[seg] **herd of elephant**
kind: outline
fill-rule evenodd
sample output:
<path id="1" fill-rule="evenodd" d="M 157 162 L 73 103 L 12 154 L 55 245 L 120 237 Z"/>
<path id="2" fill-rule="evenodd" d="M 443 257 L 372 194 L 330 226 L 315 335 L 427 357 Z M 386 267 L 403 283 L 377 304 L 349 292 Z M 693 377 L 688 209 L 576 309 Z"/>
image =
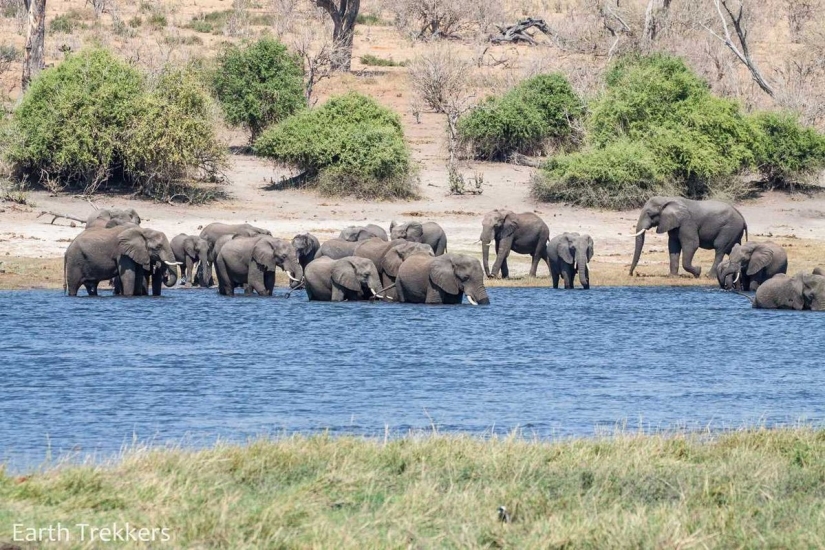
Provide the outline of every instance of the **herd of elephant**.
<path id="1" fill-rule="evenodd" d="M 64 258 L 65 288 L 72 297 L 84 285 L 89 295 L 96 295 L 99 281 L 111 281 L 116 295 L 160 295 L 162 285 L 173 286 L 178 283 L 177 266 L 181 268 L 181 283 L 208 286 L 214 285 L 213 267 L 220 295 L 233 295 L 239 286 L 247 294 L 272 295 L 277 267 L 287 273 L 290 289 L 304 288 L 310 301 L 379 300 L 435 304 L 459 304 L 465 296 L 471 304 L 490 304 L 483 278 L 509 277 L 508 257 L 511 252 L 532 256 L 530 276 L 535 277 L 541 260 L 546 263 L 555 289 L 563 279 L 564 289 L 572 289 L 577 275 L 582 288 L 590 288 L 589 262 L 594 254 L 593 239 L 587 234 L 566 233 L 550 238 L 548 225 L 536 214 L 494 209 L 482 218 L 482 262 L 465 254 L 447 253 L 447 237 L 442 227 L 433 222 L 391 223 L 389 233 L 375 224 L 345 228 L 338 237 L 322 243 L 310 233 L 300 233 L 290 241 L 273 237 L 269 231 L 246 224 L 209 223 L 198 235 L 178 235 L 169 242 L 163 233 L 139 226 L 141 219 L 133 209 L 96 211 L 88 218 L 85 230 L 69 245 Z M 722 289 L 754 292 L 754 308 L 825 310 L 825 272 L 819 269 L 787 276 L 787 253 L 773 242 L 747 242 L 747 224 L 737 208 L 719 201 L 695 201 L 678 197 L 653 197 L 643 207 L 635 230 L 636 245 L 630 269 L 632 275 L 640 259 L 646 231 L 655 227 L 658 234 L 667 233 L 671 276 L 677 276 L 681 257 L 683 269 L 699 278 L 702 269 L 691 264 L 698 248 L 716 251 L 709 276 L 716 276 Z M 497 256 L 491 268 L 488 262 L 491 243 Z"/>

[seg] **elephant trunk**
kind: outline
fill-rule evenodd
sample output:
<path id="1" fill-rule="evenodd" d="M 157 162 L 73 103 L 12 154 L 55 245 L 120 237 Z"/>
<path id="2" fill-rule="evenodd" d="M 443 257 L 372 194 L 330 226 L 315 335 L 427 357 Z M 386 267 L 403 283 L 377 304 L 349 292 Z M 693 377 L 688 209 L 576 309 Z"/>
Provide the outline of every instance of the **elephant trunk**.
<path id="1" fill-rule="evenodd" d="M 178 279 L 178 275 L 177 268 L 172 266 L 168 266 L 164 265 L 164 276 L 163 281 L 166 287 L 174 287 L 177 283 Z"/>
<path id="2" fill-rule="evenodd" d="M 476 302 L 472 305 L 489 305 L 490 301 L 486 289 L 483 284 L 471 288 L 465 289 L 465 294 L 470 302 L 471 303 Z"/>
<path id="3" fill-rule="evenodd" d="M 480 239 L 482 243 L 482 261 L 485 274 L 490 278 L 489 261 L 489 249 L 493 234 L 492 226 L 484 226 Z"/>
<path id="4" fill-rule="evenodd" d="M 582 286 L 587 287 L 589 283 L 587 269 L 587 257 L 586 250 L 577 250 L 576 257 L 576 268 L 578 272 L 579 279 Z"/>
<path id="5" fill-rule="evenodd" d="M 293 289 L 297 288 L 303 284 L 304 280 L 304 274 L 303 269 L 299 262 L 290 260 L 288 260 L 284 265 L 284 269 L 290 279 L 289 283 L 289 287 Z"/>
<path id="6" fill-rule="evenodd" d="M 635 239 L 635 247 L 634 254 L 629 274 L 632 276 L 640 258 L 645 239 L 645 233 L 649 226 L 647 226 L 641 217 L 637 224 L 636 229 L 637 231 Z"/>

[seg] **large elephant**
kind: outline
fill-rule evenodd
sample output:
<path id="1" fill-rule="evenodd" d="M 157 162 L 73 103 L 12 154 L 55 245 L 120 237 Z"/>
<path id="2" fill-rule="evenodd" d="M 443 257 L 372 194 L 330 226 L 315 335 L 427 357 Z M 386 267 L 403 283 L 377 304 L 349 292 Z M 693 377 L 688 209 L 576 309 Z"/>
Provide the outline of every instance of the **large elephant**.
<path id="1" fill-rule="evenodd" d="M 299 263 L 296 251 L 288 241 L 265 235 L 259 235 L 251 237 L 236 237 L 229 240 L 222 247 L 215 261 L 220 295 L 233 296 L 235 287 L 244 286 L 246 295 L 251 295 L 253 291 L 262 296 L 271 296 L 275 285 L 275 271 L 278 266 L 285 271 L 291 282 L 290 286 L 294 287 L 301 283 L 303 276 L 303 269 Z"/>
<path id="2" fill-rule="evenodd" d="M 791 277 L 784 274 L 778 274 L 760 285 L 752 302 L 754 308 L 804 310 L 825 311 L 825 276 L 821 275 L 821 271 L 815 270 L 812 274 L 801 272 Z"/>
<path id="3" fill-rule="evenodd" d="M 589 289 L 589 262 L 592 258 L 594 253 L 594 245 L 593 240 L 588 234 L 570 233 L 563 233 L 550 240 L 547 249 L 550 261 L 550 265 L 553 288 L 558 288 L 560 276 L 563 277 L 565 290 L 574 288 L 574 278 L 577 272 L 583 289 Z"/>
<path id="4" fill-rule="evenodd" d="M 328 257 L 317 258 L 307 266 L 305 273 L 305 282 L 307 295 L 310 301 L 354 301 L 368 299 L 375 297 L 384 297 L 380 294 L 381 286 L 380 278 L 373 262 L 369 259 L 351 256 L 338 259 Z"/>
<path id="5" fill-rule="evenodd" d="M 299 262 L 304 270 L 308 264 L 315 259 L 317 253 L 320 248 L 320 242 L 315 236 L 309 233 L 302 233 L 294 236 L 291 242 L 297 253 Z"/>
<path id="6" fill-rule="evenodd" d="M 635 249 L 629 275 L 632 275 L 638 263 L 645 240 L 645 231 L 656 226 L 658 234 L 667 233 L 670 259 L 670 276 L 678 276 L 679 257 L 682 253 L 682 263 L 685 270 L 698 278 L 701 273 L 701 268 L 692 266 L 693 257 L 699 248 L 715 250 L 715 258 L 708 276 L 715 276 L 717 267 L 725 255 L 730 253 L 735 244 L 741 243 L 743 235 L 747 236 L 747 225 L 743 217 L 736 208 L 723 202 L 710 200 L 696 201 L 679 197 L 669 197 L 655 196 L 648 200 L 642 209 L 636 227 L 636 238 Z"/>
<path id="7" fill-rule="evenodd" d="M 183 283 L 190 284 L 194 284 L 196 281 L 193 277 L 193 270 L 197 264 L 197 282 L 203 287 L 209 287 L 212 283 L 211 277 L 212 271 L 212 264 L 209 260 L 209 242 L 199 236 L 180 234 L 172 239 L 170 243 L 173 252 L 177 261 L 182 263 L 182 277 Z"/>
<path id="8" fill-rule="evenodd" d="M 772 242 L 750 242 L 734 245 L 728 259 L 721 261 L 717 268 L 717 278 L 721 287 L 727 289 L 757 290 L 759 286 L 769 279 L 780 273 L 787 273 L 788 261 L 787 254 L 782 247 Z"/>
<path id="9" fill-rule="evenodd" d="M 496 277 L 500 269 L 502 278 L 509 278 L 509 269 L 507 263 L 507 258 L 511 251 L 522 254 L 528 254 L 532 256 L 532 262 L 530 272 L 531 277 L 536 277 L 539 260 L 544 260 L 550 269 L 549 258 L 547 254 L 547 244 L 549 237 L 549 228 L 542 219 L 530 212 L 517 214 L 511 211 L 498 209 L 487 213 L 484 217 L 482 223 L 483 228 L 480 239 L 482 243 L 482 251 L 484 271 L 488 277 Z M 495 243 L 496 260 L 491 270 L 488 266 L 490 241 L 494 239 Z"/>
<path id="10" fill-rule="evenodd" d="M 364 241 L 359 241 L 352 254 L 354 256 L 370 259 L 374 264 L 380 276 L 381 274 L 381 265 L 383 256 L 393 247 L 408 242 L 402 239 L 397 239 L 390 241 L 385 241 L 378 238 L 372 238 Z"/>
<path id="11" fill-rule="evenodd" d="M 387 300 L 394 301 L 398 299 L 397 289 L 395 284 L 399 269 L 405 260 L 410 257 L 416 255 L 422 255 L 430 257 L 434 257 L 433 251 L 429 244 L 406 241 L 401 241 L 401 243 L 390 247 L 382 257 L 380 261 L 379 270 L 383 286 L 383 293 Z"/>
<path id="12" fill-rule="evenodd" d="M 339 238 L 335 238 L 326 241 L 322 244 L 315 256 L 316 259 L 326 257 L 333 259 L 340 259 L 354 255 L 355 250 L 359 245 L 361 241 L 347 241 Z"/>
<path id="13" fill-rule="evenodd" d="M 107 228 L 100 228 L 82 231 L 68 247 L 64 256 L 64 266 L 65 288 L 70 296 L 76 296 L 80 286 L 85 285 L 90 295 L 96 295 L 98 282 L 106 280 L 117 279 L 117 285 L 123 295 L 130 296 L 146 294 L 146 275 L 153 274 L 152 290 L 155 295 L 160 294 L 160 281 L 167 277 L 160 271 L 178 266 L 166 236 L 161 232 L 129 224 Z"/>
<path id="14" fill-rule="evenodd" d="M 378 238 L 388 242 L 388 237 L 386 231 L 380 226 L 373 224 L 369 224 L 365 226 L 350 226 L 341 231 L 338 238 L 352 242 L 367 240 L 373 238 Z"/>
<path id="15" fill-rule="evenodd" d="M 208 225 L 202 230 L 199 236 L 205 240 L 210 244 L 209 261 L 214 262 L 217 256 L 214 248 L 217 241 L 223 236 L 228 235 L 246 237 L 250 237 L 258 235 L 265 235 L 272 236 L 270 231 L 247 224 L 227 224 L 216 222 Z"/>
<path id="16" fill-rule="evenodd" d="M 141 219 L 137 212 L 131 208 L 125 209 L 103 209 L 95 211 L 88 217 L 85 227 L 86 229 L 114 227 L 120 225 L 124 225 L 131 224 L 140 225 Z"/>
<path id="17" fill-rule="evenodd" d="M 440 256 L 414 255 L 406 259 L 400 266 L 396 280 L 396 288 L 399 302 L 435 304 L 460 304 L 465 294 L 472 305 L 489 304 L 489 298 L 483 281 L 484 275 L 479 261 L 471 256 L 460 254 L 445 254 Z"/>
<path id="18" fill-rule="evenodd" d="M 435 255 L 439 256 L 445 253 L 447 248 L 447 238 L 446 234 L 441 226 L 434 222 L 427 222 L 423 223 L 415 222 L 410 222 L 398 224 L 394 220 L 391 224 L 390 229 L 392 239 L 404 239 L 413 242 L 424 243 L 430 245 Z"/>

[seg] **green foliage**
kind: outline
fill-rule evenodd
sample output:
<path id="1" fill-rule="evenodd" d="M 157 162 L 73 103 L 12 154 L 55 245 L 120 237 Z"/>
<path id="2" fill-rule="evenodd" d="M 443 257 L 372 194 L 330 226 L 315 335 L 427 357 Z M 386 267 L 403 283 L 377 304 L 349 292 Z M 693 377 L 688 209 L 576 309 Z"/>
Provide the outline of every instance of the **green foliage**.
<path id="1" fill-rule="evenodd" d="M 138 15 L 136 15 L 129 20 L 128 25 L 132 28 L 137 28 L 141 27 L 143 23 L 143 19 Z"/>
<path id="2" fill-rule="evenodd" d="M 165 14 L 156 12 L 150 15 L 147 19 L 147 23 L 155 30 L 159 30 L 165 28 L 168 24 L 167 18 Z"/>
<path id="3" fill-rule="evenodd" d="M 195 35 L 166 35 L 163 40 L 165 44 L 172 45 L 203 45 L 203 40 L 199 36 Z"/>
<path id="4" fill-rule="evenodd" d="M 66 14 L 57 16 L 53 19 L 49 27 L 49 31 L 56 33 L 63 33 L 68 34 L 73 32 L 75 27 L 76 22 Z"/>
<path id="5" fill-rule="evenodd" d="M 105 50 L 98 47 L 68 56 L 67 60 L 36 78 L 13 114 L 12 123 L 19 138 L 7 148 L 7 156 L 21 175 L 51 188 L 56 180 L 63 186 L 91 194 L 104 182 L 120 182 L 152 196 L 163 197 L 163 190 L 189 176 L 191 171 L 214 173 L 223 163 L 224 153 L 218 143 L 208 110 L 209 98 L 199 81 L 189 73 L 169 72 L 164 74 L 155 88 L 148 90 L 143 75 Z"/>
<path id="6" fill-rule="evenodd" d="M 322 193 L 332 195 L 353 195 L 360 198 L 406 198 L 414 196 L 415 190 L 410 180 L 411 162 L 398 115 L 367 97 L 354 92 L 331 99 L 321 107 L 303 111 L 264 132 L 255 143 L 256 153 L 298 168 L 310 177 L 310 185 L 316 185 Z"/>
<path id="7" fill-rule="evenodd" d="M 566 202 L 574 205 L 605 208 L 624 209 L 642 205 L 652 196 L 666 194 L 670 191 L 666 177 L 655 154 L 643 144 L 623 138 L 602 148 L 596 148 L 554 157 L 547 162 L 541 174 L 533 178 L 532 193 L 537 200 L 552 202 Z"/>
<path id="8" fill-rule="evenodd" d="M 195 31 L 203 33 L 220 34 L 222 33 L 228 19 L 232 13 L 232 10 L 224 10 L 211 12 L 194 16 L 187 26 Z"/>
<path id="9" fill-rule="evenodd" d="M 757 152 L 757 162 L 760 172 L 771 186 L 787 186 L 825 166 L 825 137 L 813 128 L 802 126 L 791 113 L 783 113 L 766 112 L 754 115 L 751 120 L 762 136 Z"/>
<path id="10" fill-rule="evenodd" d="M 305 107 L 302 65 L 298 57 L 290 53 L 284 45 L 272 38 L 262 38 L 256 42 L 243 46 L 227 45 L 218 56 L 218 66 L 213 75 L 212 82 L 214 91 L 223 108 L 228 123 L 235 125 L 242 125 L 249 129 L 253 140 L 268 126 L 280 121 Z"/>
<path id="11" fill-rule="evenodd" d="M 549 74 L 534 77 L 525 81 L 501 97 L 491 97 L 459 119 L 458 127 L 459 137 L 465 147 L 469 148 L 475 158 L 494 160 L 503 160 L 514 153 L 529 154 L 539 154 L 550 144 L 563 147 L 570 146 L 576 136 L 571 124 L 584 115 L 584 107 L 566 79 L 561 74 Z"/>
<path id="12" fill-rule="evenodd" d="M 391 59 L 387 59 L 381 58 L 371 54 L 366 54 L 360 57 L 360 61 L 363 65 L 370 66 L 402 67 L 407 65 L 405 61 L 398 62 Z"/>
<path id="13" fill-rule="evenodd" d="M 361 25 L 372 26 L 389 26 L 391 23 L 382 19 L 379 15 L 375 14 L 358 14 L 356 19 L 356 23 Z"/>

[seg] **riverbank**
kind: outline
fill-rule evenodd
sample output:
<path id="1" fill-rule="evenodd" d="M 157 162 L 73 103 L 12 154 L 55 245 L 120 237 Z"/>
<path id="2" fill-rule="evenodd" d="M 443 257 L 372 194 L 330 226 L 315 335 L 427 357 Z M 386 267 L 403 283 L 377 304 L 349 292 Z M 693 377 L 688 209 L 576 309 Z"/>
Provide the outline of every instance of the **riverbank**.
<path id="1" fill-rule="evenodd" d="M 428 547 L 702 548 L 765 547 L 797 548 L 825 546 L 825 505 L 821 485 L 825 474 L 825 431 L 805 428 L 739 430 L 718 435 L 696 434 L 624 435 L 553 442 L 526 441 L 519 437 L 484 439 L 457 435 L 421 435 L 389 440 L 318 436 L 255 441 L 244 446 L 220 445 L 208 450 L 134 450 L 108 465 L 53 467 L 23 477 L 0 473 L 0 543 L 12 540 L 14 523 L 27 527 L 70 526 L 71 541 L 58 547 L 83 547 L 76 524 L 166 529 L 170 548 L 314 547 L 331 548 Z M 510 523 L 499 521 L 498 506 L 506 506 Z"/>

